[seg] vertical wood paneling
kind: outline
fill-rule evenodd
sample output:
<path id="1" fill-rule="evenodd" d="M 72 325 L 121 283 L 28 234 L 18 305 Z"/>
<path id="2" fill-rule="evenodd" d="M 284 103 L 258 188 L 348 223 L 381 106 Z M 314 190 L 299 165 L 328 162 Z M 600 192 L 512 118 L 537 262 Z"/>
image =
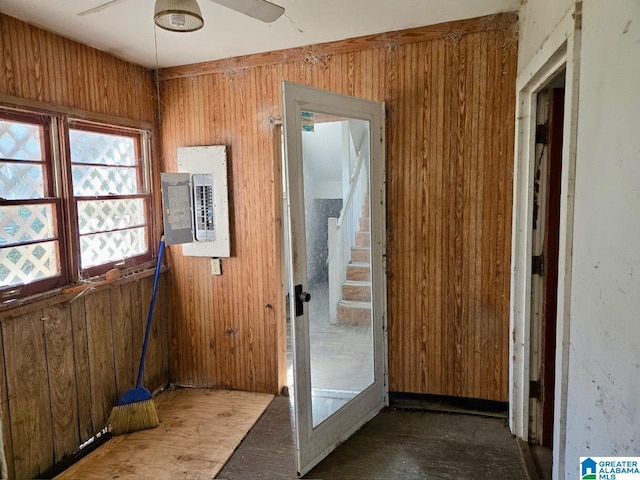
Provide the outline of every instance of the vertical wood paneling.
<path id="1" fill-rule="evenodd" d="M 166 279 L 161 275 L 159 282 L 154 311 L 143 380 L 143 385 L 152 392 L 157 389 L 167 384 L 168 374 L 167 366 L 168 362 L 167 338 L 168 334 L 167 318 Z M 135 309 L 131 309 L 133 313 L 132 325 L 138 324 L 138 327 L 134 327 L 135 335 L 133 336 L 134 352 L 128 367 L 134 373 L 128 385 L 123 384 L 124 392 L 134 387 L 137 376 L 144 334 L 148 318 L 149 305 L 153 289 L 154 277 L 150 276 L 139 282 L 141 302 L 135 304 Z M 114 339 L 118 335 L 114 329 Z"/>
<path id="2" fill-rule="evenodd" d="M 47 373 L 49 381 L 49 395 L 51 402 L 51 418 L 52 424 L 54 461 L 59 462 L 64 456 L 72 454 L 79 444 L 78 413 L 76 409 L 69 407 L 77 405 L 77 393 L 76 377 L 74 367 L 73 342 L 70 309 L 68 304 L 50 306 L 43 311 L 44 334 L 47 359 Z"/>
<path id="3" fill-rule="evenodd" d="M 142 306 L 140 283 L 148 292 L 149 277 L 93 292 L 89 291 L 70 302 L 52 298 L 46 307 L 19 307 L 20 314 L 4 308 L 0 316 L 2 367 L 0 378 L 0 400 L 6 454 L 11 478 L 31 478 L 49 468 L 103 428 L 117 394 L 132 387 L 137 370 L 147 305 Z M 42 30 L 0 13 L 0 93 L 2 100 L 19 106 L 41 103 L 44 109 L 64 111 L 81 111 L 89 115 L 115 117 L 132 122 L 155 122 L 156 108 L 154 77 L 148 69 L 130 64 L 110 55 Z M 151 342 L 154 358 L 147 366 L 151 390 L 168 383 L 169 313 L 167 295 L 159 295 L 157 302 L 157 327 Z M 152 160 L 154 179 L 158 176 L 158 162 Z M 160 288 L 166 291 L 167 282 L 164 274 Z"/>
<path id="4" fill-rule="evenodd" d="M 426 213 L 420 219 L 420 234 L 423 244 L 422 269 L 420 282 L 423 307 L 420 311 L 428 311 L 436 306 L 432 293 L 434 289 L 434 267 L 436 255 L 435 244 L 435 231 L 429 225 L 430 220 L 434 213 L 433 204 L 429 199 L 428 192 L 435 193 L 435 181 L 436 173 L 428 167 L 430 161 L 436 148 L 437 130 L 437 83 L 436 68 L 438 57 L 437 45 L 432 42 L 424 45 L 425 52 L 423 56 L 424 62 L 422 66 L 423 88 L 422 102 L 423 129 L 421 133 L 423 146 L 420 188 L 420 209 Z M 429 376 L 435 365 L 436 342 L 438 341 L 439 333 L 433 324 L 422 323 L 420 335 L 421 357 L 420 369 L 418 375 L 420 379 L 420 392 L 434 387 L 429 380 Z M 436 375 L 430 375 L 434 378 L 440 378 Z"/>
<path id="5" fill-rule="evenodd" d="M 74 361 L 77 390 L 77 413 L 78 419 L 79 439 L 81 443 L 86 441 L 97 431 L 102 427 L 99 425 L 94 425 L 91 413 L 91 378 L 89 368 L 89 348 L 87 332 L 85 297 L 72 301 L 70 305 L 71 314 Z"/>
<path id="6" fill-rule="evenodd" d="M 170 340 L 171 336 L 170 323 L 169 299 L 168 296 L 170 290 L 167 277 L 166 275 L 162 275 L 160 279 L 159 292 L 160 297 L 156 300 L 158 305 L 157 321 L 159 324 L 159 339 L 161 351 L 158 365 L 149 365 L 151 369 L 158 369 L 159 373 L 156 376 L 156 383 L 152 385 L 153 390 L 166 386 L 168 382 L 170 374 L 169 366 L 170 350 Z M 138 359 L 133 358 L 133 363 L 136 364 Z"/>
<path id="7" fill-rule="evenodd" d="M 131 289 L 131 298 L 130 311 L 132 334 L 132 354 L 130 368 L 132 382 L 136 381 L 139 367 L 139 360 L 141 355 L 145 330 L 145 326 L 140 318 L 141 313 L 143 310 L 143 302 L 141 290 L 144 282 L 140 281 L 133 284 L 126 285 Z M 129 388 L 132 388 L 134 384 L 132 383 Z M 126 392 L 127 387 L 124 387 Z M 160 300 L 160 305 L 162 304 Z"/>
<path id="8" fill-rule="evenodd" d="M 171 250 L 173 355 L 171 371 L 175 382 L 197 385 L 275 392 L 278 386 L 278 329 L 273 327 L 285 302 L 278 288 L 279 267 L 272 259 L 279 259 L 276 182 L 278 156 L 271 153 L 280 145 L 266 119 L 281 116 L 280 81 L 285 80 L 387 103 L 387 152 L 388 300 L 390 390 L 507 401 L 509 268 L 513 129 L 516 45 L 513 29 L 515 16 L 499 16 L 453 23 L 435 30 L 400 32 L 299 49 L 262 54 L 190 67 L 179 67 L 161 72 L 163 170 L 176 171 L 176 147 L 192 145 L 225 144 L 229 147 L 229 191 L 231 211 L 232 257 L 223 260 L 223 276 L 211 277 L 208 260 L 182 256 L 179 249 Z"/>
<path id="9" fill-rule="evenodd" d="M 173 164 L 167 169 L 175 169 L 175 146 L 222 143 L 230 146 L 228 156 L 230 209 L 233 220 L 231 229 L 233 257 L 222 260 L 223 276 L 211 277 L 208 260 L 183 257 L 176 250 L 171 251 L 172 285 L 176 290 L 172 329 L 176 333 L 174 348 L 176 360 L 172 370 L 179 383 L 275 392 L 279 383 L 277 379 L 276 326 L 279 318 L 273 311 L 283 308 L 282 292 L 269 281 L 277 265 L 273 259 L 279 258 L 274 247 L 275 232 L 274 203 L 273 131 L 267 120 L 276 110 L 270 105 L 265 108 L 263 86 L 264 73 L 259 67 L 256 71 L 229 71 L 216 76 L 185 79 L 163 85 L 163 93 L 184 102 L 184 111 L 180 106 L 162 111 L 165 149 L 162 156 L 170 157 Z M 269 81 L 271 101 L 279 102 L 277 82 Z M 245 292 L 240 300 L 228 292 Z M 167 138 L 182 139 L 169 147 Z M 198 289 L 185 289 L 185 284 L 198 285 Z M 194 112 L 183 119 L 183 111 Z M 254 138 L 263 138 L 256 146 Z"/>
<path id="10" fill-rule="evenodd" d="M 136 329 L 139 333 L 139 339 L 143 339 L 147 325 L 149 306 L 152 293 L 153 283 L 153 277 L 148 277 L 139 283 L 139 294 L 140 302 L 136 305 L 137 310 L 133 311 L 133 316 L 132 321 L 137 324 Z M 145 363 L 145 367 L 148 365 L 156 365 L 158 354 L 158 322 L 153 320 L 158 320 L 159 315 L 154 306 L 154 315 L 152 322 L 148 346 Z M 145 368 L 142 383 L 148 389 L 153 390 L 153 384 L 157 381 L 156 377 L 159 373 L 155 370 Z M 142 352 L 143 342 L 140 342 L 136 349 L 134 375 L 134 380 L 137 376 L 140 356 Z"/>
<path id="11" fill-rule="evenodd" d="M 481 136 L 477 139 L 478 153 L 478 190 L 476 196 L 476 216 L 477 220 L 475 226 L 478 234 L 476 239 L 475 252 L 482 251 L 483 243 L 486 238 L 484 222 L 485 191 L 484 171 L 489 163 L 488 158 L 489 147 L 491 143 L 491 135 L 486 134 L 491 116 L 487 113 L 490 107 L 489 98 L 492 90 L 489 79 L 489 52 L 495 51 L 490 49 L 488 39 L 484 38 L 482 43 L 484 48 L 481 52 L 481 72 L 480 91 L 478 101 L 480 108 L 478 120 L 478 127 Z M 474 290 L 476 299 L 474 319 L 477 323 L 476 332 L 474 336 L 474 344 L 475 360 L 474 377 L 477 378 L 475 392 L 482 398 L 484 384 L 483 380 L 484 365 L 486 361 L 484 338 L 486 334 L 485 296 L 482 288 L 485 262 L 482 255 L 475 255 L 475 261 L 476 273 L 474 285 Z"/>
<path id="12" fill-rule="evenodd" d="M 95 426 L 104 426 L 117 397 L 116 390 L 115 369 L 113 355 L 114 350 L 110 298 L 108 290 L 103 290 L 85 298 L 85 315 L 87 327 L 87 338 L 89 357 L 89 370 L 91 381 L 91 415 Z"/>
<path id="13" fill-rule="evenodd" d="M 172 369 L 174 380 L 191 384 L 274 392 L 278 386 L 278 327 L 285 302 L 278 286 L 278 221 L 274 208 L 277 169 L 273 167 L 278 140 L 266 120 L 280 116 L 279 81 L 284 79 L 387 102 L 387 195 L 389 295 L 388 300 L 390 379 L 392 390 L 506 400 L 508 367 L 508 307 L 515 49 L 510 23 L 492 31 L 485 20 L 487 30 L 436 36 L 424 41 L 404 40 L 373 46 L 363 43 L 353 51 L 312 52 L 308 57 L 163 82 L 162 141 L 165 170 L 174 169 L 176 146 L 223 143 L 229 146 L 229 188 L 232 225 L 233 257 L 223 260 L 223 276 L 211 277 L 207 261 L 186 257 L 170 248 L 167 257 L 172 266 L 170 288 L 163 279 L 160 292 L 171 291 L 171 328 L 168 324 L 166 294 L 160 294 L 145 380 L 151 390 L 166 382 L 167 332 L 172 328 Z M 84 441 L 102 427 L 113 401 L 136 371 L 152 279 L 132 283 L 130 290 L 93 292 L 59 309 L 60 317 L 40 311 L 1 322 L 8 393 L 3 411 L 8 451 L 18 478 L 35 474 L 71 445 L 71 436 Z M 0 93 L 138 120 L 153 121 L 155 104 L 151 73 L 0 14 L 0 32 L 2 47 Z M 71 329 L 77 411 L 59 415 L 65 396 L 58 388 L 68 382 L 69 347 L 63 337 Z M 473 21 L 466 21 L 460 29 L 472 29 Z M 127 332 L 127 309 L 131 319 L 131 333 Z M 35 444 L 33 431 L 44 439 Z M 131 334 L 131 355 L 126 348 Z"/>
<path id="14" fill-rule="evenodd" d="M 133 332 L 133 323 L 139 321 L 134 316 L 132 308 L 132 288 L 128 285 L 121 285 L 110 289 L 110 306 L 112 315 L 113 337 L 113 345 L 114 349 L 116 389 L 117 396 L 124 394 L 127 390 L 131 389 L 135 381 L 135 374 L 132 366 L 134 363 Z M 137 329 L 135 333 L 140 333 Z M 139 334 L 136 338 L 140 338 Z"/>
<path id="15" fill-rule="evenodd" d="M 2 416 L 2 435 L 4 447 L 4 452 L 6 460 L 8 477 L 14 479 L 13 445 L 11 427 L 11 421 L 9 413 L 9 404 L 8 389 L 6 375 L 6 357 L 4 354 L 4 347 L 2 327 L 0 323 L 0 352 L 2 355 L 2 362 L 0 365 L 0 413 Z"/>
<path id="16" fill-rule="evenodd" d="M 7 382 L 9 402 L 9 417 L 11 421 L 11 438 L 13 442 L 13 459 L 16 478 L 33 478 L 52 464 L 54 452 L 50 406 L 49 385 L 43 323 L 42 310 L 37 310 L 31 313 L 17 317 L 11 321 L 3 323 L 3 345 L 7 370 Z"/>
<path id="17" fill-rule="evenodd" d="M 113 57 L 108 54 L 47 32 L 0 13 L 0 43 L 3 55 L 0 65 L 0 93 L 37 101 L 140 121 L 151 122 L 155 121 L 155 90 L 152 72 L 145 68 L 133 65 Z"/>
<path id="18" fill-rule="evenodd" d="M 148 304 L 143 307 L 143 301 L 134 301 L 137 292 L 144 290 L 150 292 L 154 277 L 149 276 L 144 279 L 86 294 L 70 302 L 58 303 L 15 316 L 6 315 L 0 319 L 3 367 L 0 377 L 0 397 L 3 419 L 5 449 L 10 470 L 16 473 L 9 478 L 30 478 L 45 471 L 103 428 L 116 398 L 116 385 L 123 391 L 133 388 L 140 355 L 131 344 L 142 346 L 143 326 L 146 321 Z M 163 274 L 156 302 L 155 331 L 150 340 L 149 351 L 153 353 L 147 361 L 148 388 L 154 390 L 167 384 L 169 355 L 167 282 Z"/>
<path id="19" fill-rule="evenodd" d="M 511 257 L 512 247 L 511 243 L 512 235 L 511 221 L 512 217 L 513 181 L 513 166 L 511 165 L 508 176 L 502 183 L 502 202 L 503 207 L 502 222 L 502 239 L 504 243 L 500 243 L 502 259 L 500 266 L 500 274 L 498 278 L 497 286 L 500 296 L 502 326 L 500 331 L 509 332 L 509 316 Z M 501 152 L 501 158 L 510 158 L 515 149 L 515 137 L 512 133 L 515 113 L 515 104 L 516 96 L 515 91 L 511 91 L 512 83 L 509 79 L 517 77 L 517 40 L 512 36 L 505 35 L 502 39 L 503 54 L 506 59 L 506 67 L 502 80 L 503 98 L 502 121 L 501 127 L 503 148 Z M 507 340 L 501 346 L 502 350 L 498 360 L 501 364 L 503 375 L 508 376 L 510 361 L 508 340 L 510 335 L 507 335 Z M 498 383 L 502 383 L 502 379 L 498 379 Z"/>

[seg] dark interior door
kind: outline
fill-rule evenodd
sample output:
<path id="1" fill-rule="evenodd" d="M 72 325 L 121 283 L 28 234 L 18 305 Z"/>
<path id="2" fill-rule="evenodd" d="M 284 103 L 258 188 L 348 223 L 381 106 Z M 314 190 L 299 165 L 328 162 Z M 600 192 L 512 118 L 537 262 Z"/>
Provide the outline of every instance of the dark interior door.
<path id="1" fill-rule="evenodd" d="M 564 105 L 564 88 L 552 89 L 551 96 L 549 118 L 548 163 L 549 162 L 547 185 L 548 185 L 546 227 L 543 253 L 546 268 L 544 284 L 543 348 L 542 381 L 542 412 L 543 416 L 542 433 L 542 446 L 552 447 L 553 434 L 556 338 L 557 312 L 558 263 L 560 217 L 560 207 L 563 135 Z"/>

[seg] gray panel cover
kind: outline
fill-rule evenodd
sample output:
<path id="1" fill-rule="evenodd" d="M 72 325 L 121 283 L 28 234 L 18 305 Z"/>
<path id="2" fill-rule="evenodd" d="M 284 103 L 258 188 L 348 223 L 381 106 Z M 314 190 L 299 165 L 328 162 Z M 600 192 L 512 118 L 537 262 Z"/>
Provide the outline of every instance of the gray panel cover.
<path id="1" fill-rule="evenodd" d="M 165 243 L 167 245 L 190 243 L 194 241 L 193 232 L 193 216 L 191 208 L 191 196 L 190 173 L 161 173 L 161 183 L 163 207 L 163 216 Z"/>

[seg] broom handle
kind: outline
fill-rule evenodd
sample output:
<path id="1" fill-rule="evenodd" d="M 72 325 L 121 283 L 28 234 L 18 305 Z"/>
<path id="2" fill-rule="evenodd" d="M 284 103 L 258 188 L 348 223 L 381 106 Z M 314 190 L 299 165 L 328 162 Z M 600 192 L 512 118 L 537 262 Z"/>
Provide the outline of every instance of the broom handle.
<path id="1" fill-rule="evenodd" d="M 141 385 L 143 376 L 145 360 L 151 328 L 156 295 L 158 287 L 160 273 L 165 244 L 163 235 L 160 242 L 157 261 L 152 294 L 149 309 L 147 322 L 142 351 L 136 384 L 135 388 L 138 389 Z"/>

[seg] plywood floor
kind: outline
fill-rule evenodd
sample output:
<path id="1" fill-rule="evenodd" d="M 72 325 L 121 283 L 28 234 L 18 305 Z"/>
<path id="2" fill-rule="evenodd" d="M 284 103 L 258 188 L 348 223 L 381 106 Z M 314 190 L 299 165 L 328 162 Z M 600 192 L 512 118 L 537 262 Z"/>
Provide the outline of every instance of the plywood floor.
<path id="1" fill-rule="evenodd" d="M 92 480 L 117 479 L 121 480 L 136 479 L 213 479 L 251 428 L 260 417 L 273 398 L 272 395 L 233 391 L 197 389 L 179 389 L 164 392 L 155 398 L 160 422 L 160 427 L 113 438 L 104 445 L 55 478 Z"/>

